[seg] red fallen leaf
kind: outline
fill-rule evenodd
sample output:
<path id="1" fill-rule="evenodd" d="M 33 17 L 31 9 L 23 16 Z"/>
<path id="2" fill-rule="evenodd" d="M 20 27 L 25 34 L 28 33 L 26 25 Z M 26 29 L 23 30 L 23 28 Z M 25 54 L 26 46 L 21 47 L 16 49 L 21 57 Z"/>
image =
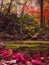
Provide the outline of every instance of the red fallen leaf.
<path id="1" fill-rule="evenodd" d="M 12 55 L 12 59 L 16 59 L 17 57 L 17 53 L 13 53 Z"/>
<path id="2" fill-rule="evenodd" d="M 5 59 L 7 59 L 9 57 L 8 52 L 6 49 L 2 49 L 4 50 L 1 50 L 1 54 L 4 56 L 1 56 Z"/>
<path id="3" fill-rule="evenodd" d="M 38 65 L 43 65 L 41 61 L 33 59 L 32 60 L 31 62 Z"/>
<path id="4" fill-rule="evenodd" d="M 9 48 L 6 50 L 8 51 L 8 55 L 11 56 L 13 54 L 13 50 Z"/>
<path id="5" fill-rule="evenodd" d="M 40 54 L 37 54 L 33 55 L 33 58 L 37 59 L 41 57 Z"/>

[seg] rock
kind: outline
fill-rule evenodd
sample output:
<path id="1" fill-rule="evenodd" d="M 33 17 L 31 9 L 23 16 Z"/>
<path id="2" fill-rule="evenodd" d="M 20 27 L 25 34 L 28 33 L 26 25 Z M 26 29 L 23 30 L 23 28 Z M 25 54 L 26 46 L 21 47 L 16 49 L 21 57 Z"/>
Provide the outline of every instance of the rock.
<path id="1" fill-rule="evenodd" d="M 41 34 L 37 32 L 36 34 L 31 37 L 32 40 L 36 40 L 40 35 Z"/>

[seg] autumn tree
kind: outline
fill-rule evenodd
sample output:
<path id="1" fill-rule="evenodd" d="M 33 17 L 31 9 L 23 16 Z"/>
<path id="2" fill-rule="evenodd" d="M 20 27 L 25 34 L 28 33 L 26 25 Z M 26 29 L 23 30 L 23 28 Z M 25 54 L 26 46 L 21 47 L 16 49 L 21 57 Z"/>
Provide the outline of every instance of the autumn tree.
<path id="1" fill-rule="evenodd" d="M 48 20 L 48 27 L 49 25 L 49 2 L 46 2 L 44 6 L 44 14 L 43 14 L 45 21 L 44 20 L 45 24 Z M 47 20 L 47 21 L 46 22 L 46 20 Z"/>

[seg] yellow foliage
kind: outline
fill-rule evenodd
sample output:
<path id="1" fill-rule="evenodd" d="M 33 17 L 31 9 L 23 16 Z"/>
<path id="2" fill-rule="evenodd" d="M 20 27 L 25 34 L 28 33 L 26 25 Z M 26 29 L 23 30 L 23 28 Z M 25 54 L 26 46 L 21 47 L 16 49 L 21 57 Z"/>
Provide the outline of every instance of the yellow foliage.
<path id="1" fill-rule="evenodd" d="M 6 2 L 10 2 L 10 0 L 3 0 Z"/>
<path id="2" fill-rule="evenodd" d="M 38 24 L 40 22 L 40 18 L 36 18 L 35 20 Z"/>

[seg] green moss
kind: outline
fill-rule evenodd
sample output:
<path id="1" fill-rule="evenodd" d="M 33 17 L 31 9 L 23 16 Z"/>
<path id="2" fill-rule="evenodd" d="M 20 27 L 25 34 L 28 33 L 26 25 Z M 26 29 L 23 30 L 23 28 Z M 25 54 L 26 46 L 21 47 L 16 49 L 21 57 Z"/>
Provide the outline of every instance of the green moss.
<path id="1" fill-rule="evenodd" d="M 33 43 L 27 42 L 29 43 L 23 42 L 25 43 L 20 42 L 22 43 L 10 42 L 6 42 L 7 46 L 5 47 L 12 48 L 24 47 L 35 47 L 39 48 L 37 47 L 42 48 L 49 45 L 48 43 Z"/>

